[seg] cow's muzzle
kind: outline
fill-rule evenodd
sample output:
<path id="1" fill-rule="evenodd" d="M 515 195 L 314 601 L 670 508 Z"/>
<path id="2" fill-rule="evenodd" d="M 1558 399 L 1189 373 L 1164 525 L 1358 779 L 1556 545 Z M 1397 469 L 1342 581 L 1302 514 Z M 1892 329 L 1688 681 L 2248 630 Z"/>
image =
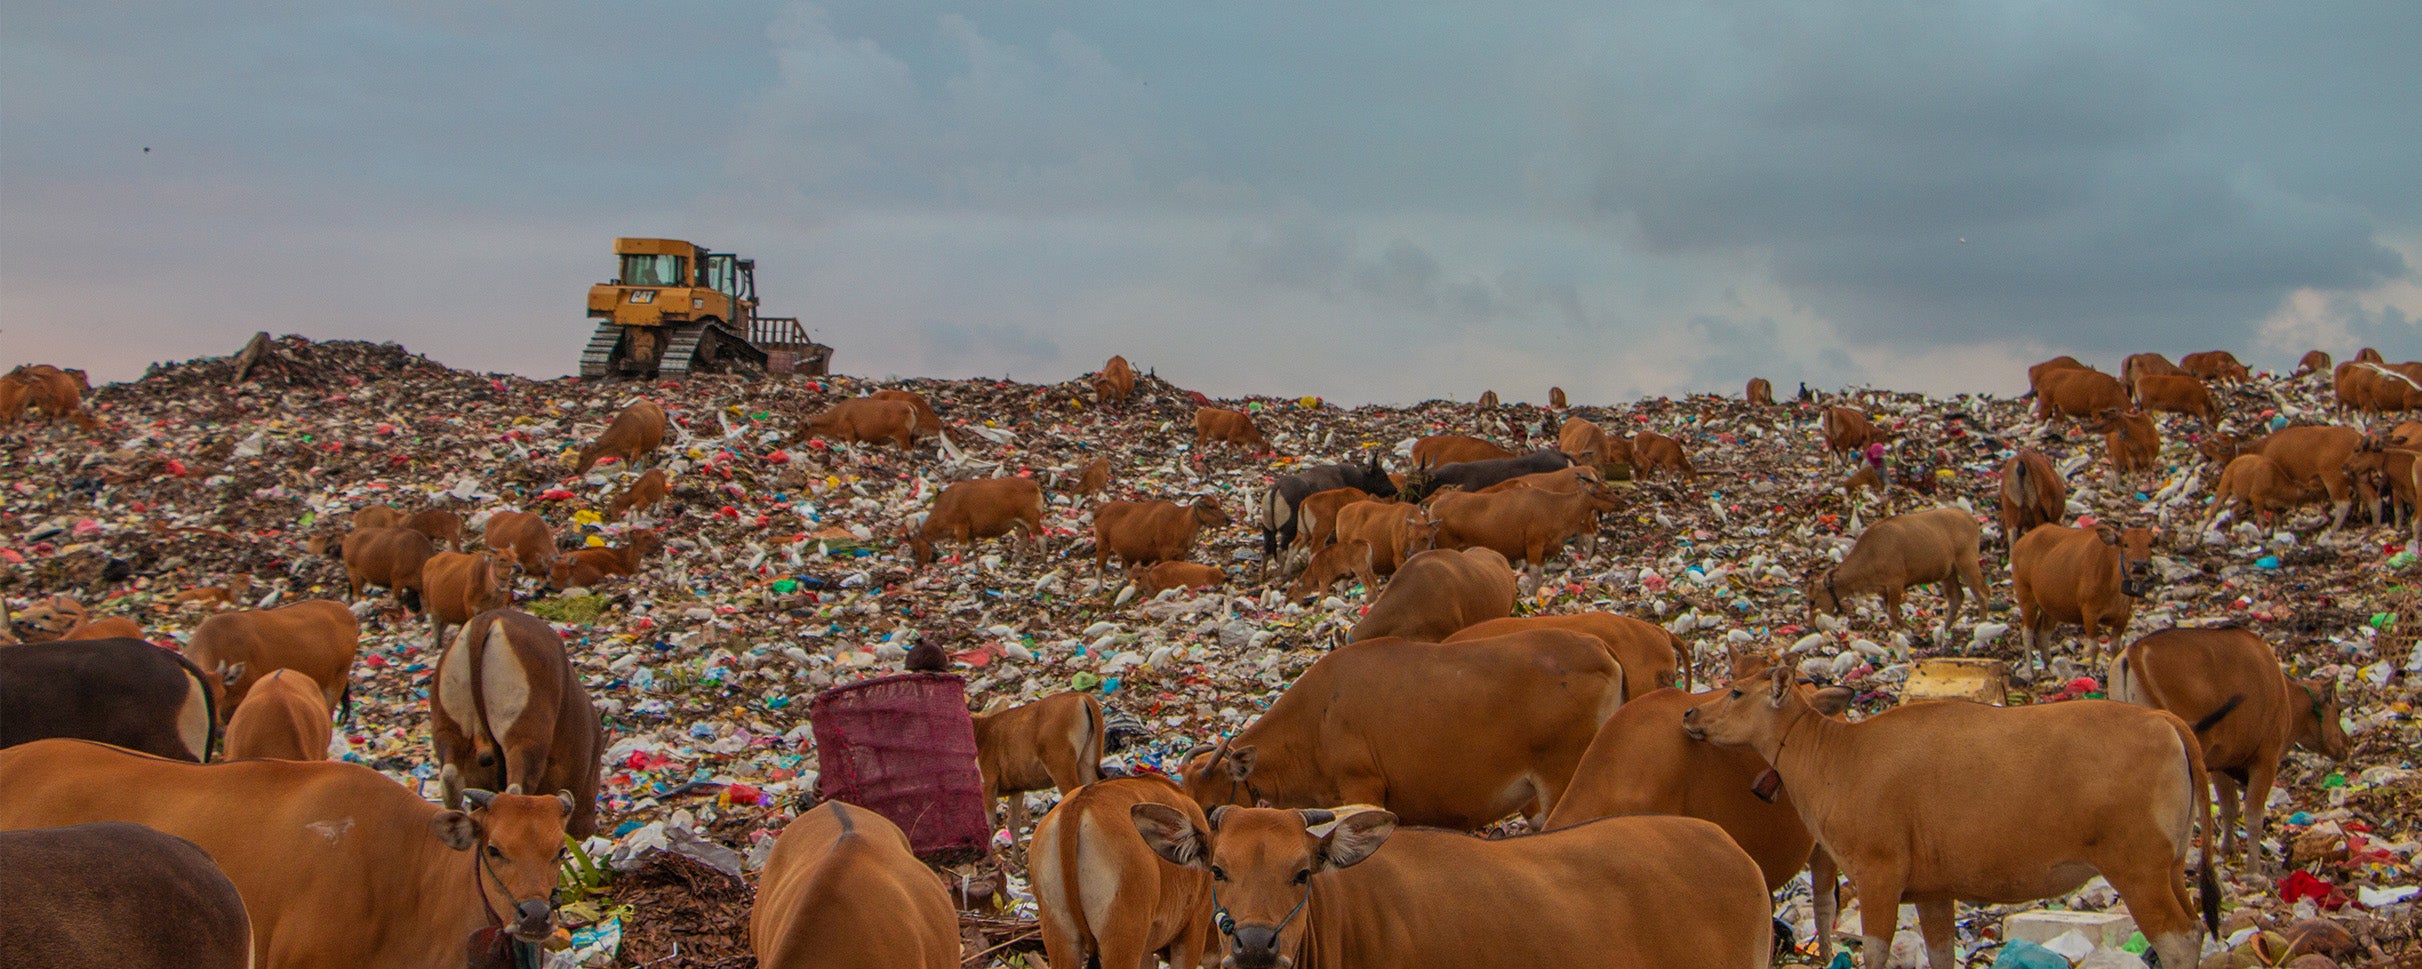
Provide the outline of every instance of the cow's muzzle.
<path id="1" fill-rule="evenodd" d="M 2149 566 L 2129 569 L 2123 576 L 2120 592 L 2131 598 L 2142 598 L 2150 592 L 2152 581 Z"/>
<path id="2" fill-rule="evenodd" d="M 1237 928 L 1232 934 L 1229 954 L 1222 962 L 1224 969 L 1291 969 L 1293 960 L 1278 954 L 1277 944 L 1280 933 L 1278 927 L 1262 925 L 1244 925 Z"/>
<path id="3" fill-rule="evenodd" d="M 542 898 L 518 902 L 515 907 L 516 918 L 511 928 L 513 936 L 525 942 L 541 942 L 550 937 L 554 930 L 554 911 L 550 901 Z"/>

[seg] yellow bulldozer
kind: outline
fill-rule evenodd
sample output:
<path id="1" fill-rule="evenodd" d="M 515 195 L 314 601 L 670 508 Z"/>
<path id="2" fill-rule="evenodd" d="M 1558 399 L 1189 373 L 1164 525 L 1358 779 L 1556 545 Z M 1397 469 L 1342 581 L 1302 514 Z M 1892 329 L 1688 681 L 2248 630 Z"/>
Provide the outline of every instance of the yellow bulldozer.
<path id="1" fill-rule="evenodd" d="M 589 288 L 587 316 L 600 322 L 581 358 L 580 376 L 591 379 L 625 377 L 646 379 L 699 372 L 726 373 L 781 372 L 820 375 L 828 372 L 832 348 L 814 342 L 796 318 L 759 316 L 753 275 L 754 261 L 729 253 L 717 253 L 681 240 L 649 238 L 617 238 L 614 247 L 619 269 L 618 276 Z"/>

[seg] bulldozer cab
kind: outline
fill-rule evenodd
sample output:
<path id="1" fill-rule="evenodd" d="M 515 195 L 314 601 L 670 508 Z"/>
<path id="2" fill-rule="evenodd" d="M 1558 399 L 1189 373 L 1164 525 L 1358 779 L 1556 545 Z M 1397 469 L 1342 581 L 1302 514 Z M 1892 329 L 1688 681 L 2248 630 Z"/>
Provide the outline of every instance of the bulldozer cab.
<path id="1" fill-rule="evenodd" d="M 590 287 L 587 316 L 600 322 L 582 359 L 583 377 L 653 377 L 692 371 L 758 371 L 826 373 L 831 349 L 813 341 L 796 319 L 758 316 L 753 261 L 731 253 L 716 253 L 682 240 L 621 237 L 615 241 L 618 273 L 607 282 Z"/>

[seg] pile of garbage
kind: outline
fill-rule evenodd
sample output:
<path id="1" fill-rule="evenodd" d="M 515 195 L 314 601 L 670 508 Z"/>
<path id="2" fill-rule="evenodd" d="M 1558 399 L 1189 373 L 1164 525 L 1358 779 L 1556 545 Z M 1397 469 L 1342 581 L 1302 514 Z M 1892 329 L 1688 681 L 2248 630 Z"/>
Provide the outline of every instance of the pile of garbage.
<path id="1" fill-rule="evenodd" d="M 2129 482 L 2108 471 L 2100 441 L 2064 420 L 2036 421 L 2024 401 L 1853 390 L 1830 396 L 1897 430 L 1882 500 L 1844 493 L 1850 467 L 1824 454 L 1811 400 L 1764 407 L 1713 395 L 1562 409 L 1435 400 L 1407 407 L 1342 406 L 1315 398 L 1217 401 L 1253 414 L 1272 450 L 1191 446 L 1197 394 L 1152 375 L 1125 406 L 1099 407 L 1088 383 L 699 376 L 653 384 L 542 381 L 450 369 L 392 345 L 274 339 L 239 381 L 235 357 L 166 364 L 94 394 L 99 434 L 34 424 L 0 434 L 0 592 L 14 605 L 64 593 L 98 616 L 127 615 L 162 643 L 182 640 L 205 615 L 170 604 L 175 592 L 250 576 L 250 605 L 347 595 L 342 564 L 313 548 L 366 504 L 456 509 L 477 526 L 495 510 L 537 511 L 568 544 L 617 545 L 635 528 L 659 529 L 668 547 L 636 576 L 565 594 L 523 580 L 518 606 L 555 623 L 606 719 L 608 745 L 595 886 L 568 910 L 582 924 L 554 965 L 654 965 L 744 965 L 747 892 L 744 876 L 813 791 L 817 765 L 804 710 L 819 690 L 896 670 L 910 646 L 931 642 L 951 656 L 976 706 L 1084 689 L 1134 727 L 1116 767 L 1168 772 L 1189 749 L 1247 724 L 1354 623 L 1368 593 L 1340 592 L 1303 607 L 1264 585 L 1252 506 L 1273 475 L 1376 452 L 1401 471 L 1415 437 L 1470 433 L 1517 448 L 1551 445 L 1566 416 L 1590 417 L 1615 434 L 1655 429 L 1684 443 L 1702 476 L 1630 481 L 1593 557 L 1571 548 L 1522 594 L 1521 613 L 1611 610 L 1660 621 L 1690 644 L 1700 689 L 1731 647 L 1788 650 L 1801 672 L 1854 687 L 1865 713 L 1893 706 L 1916 663 L 1938 656 L 2000 656 L 2021 672 L 2013 703 L 2099 696 L 2102 662 L 2074 646 L 2040 673 L 2021 660 L 1999 534 L 1987 523 L 1991 607 L 1942 637 L 1937 596 L 1917 592 L 1906 631 L 1894 631 L 1869 602 L 1845 620 L 1810 618 L 1800 583 L 1883 515 L 1950 504 L 1992 519 L 1999 464 L 2021 445 L 2045 451 L 2071 480 L 2073 514 L 2162 528 L 2158 585 L 2132 630 L 2237 620 L 2270 639 L 2297 675 L 2338 678 L 2356 751 L 2347 765 L 2292 753 L 2273 799 L 2272 841 L 2285 873 L 2228 871 L 2229 945 L 2243 950 L 2313 919 L 2335 920 L 2354 942 L 2344 966 L 2416 949 L 2422 781 L 2413 760 L 2422 574 L 2396 528 L 2363 524 L 2322 539 L 2311 507 L 2275 528 L 2204 528 L 2215 469 L 2192 447 L 2192 422 L 2166 417 L 2163 470 Z M 433 792 L 426 704 L 433 655 L 429 623 L 375 591 L 356 604 L 365 638 L 340 754 Z M 1228 568 L 1225 588 L 1145 596 L 1091 564 L 1090 505 L 1064 491 L 1097 455 L 1115 470 L 1105 498 L 1216 498 L 1241 524 L 1205 533 L 1194 558 Z M 1043 556 L 988 542 L 916 569 L 898 535 L 949 481 L 1005 475 L 1035 476 L 1052 497 Z M 677 423 L 658 462 L 672 475 L 672 500 L 631 521 L 603 517 L 631 470 L 616 461 L 575 477 L 569 457 L 635 396 L 658 399 Z M 884 386 L 919 391 L 943 417 L 951 442 L 907 452 L 800 437 L 801 415 Z M 2263 375 L 2228 392 L 2231 431 L 2268 421 L 2325 422 L 2323 382 Z M 1019 926 L 1034 907 L 1014 866 L 987 889 L 998 911 L 969 917 L 971 943 L 1038 963 Z M 1960 908 L 1962 953 L 2007 959 L 2004 920 L 2042 905 Z M 1804 947 L 1815 931 L 1803 884 L 1780 910 Z M 2105 912 L 2116 898 L 2098 881 L 2057 907 Z M 2125 936 L 2076 956 L 2128 950 Z M 1856 936 L 1854 903 L 1839 925 Z"/>

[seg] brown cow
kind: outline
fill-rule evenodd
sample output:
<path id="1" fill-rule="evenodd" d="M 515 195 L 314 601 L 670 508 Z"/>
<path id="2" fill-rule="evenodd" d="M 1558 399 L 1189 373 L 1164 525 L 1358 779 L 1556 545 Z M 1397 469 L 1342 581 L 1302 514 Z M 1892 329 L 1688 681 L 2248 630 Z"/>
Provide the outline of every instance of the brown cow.
<path id="1" fill-rule="evenodd" d="M 209 854 L 236 887 L 250 916 L 256 964 L 267 969 L 343 966 L 355 969 L 412 969 L 469 964 L 481 967 L 512 965 L 502 936 L 533 943 L 545 941 L 556 928 L 552 904 L 571 806 L 561 797 L 469 793 L 469 812 L 442 809 L 367 766 L 333 761 L 244 760 L 208 765 L 184 764 L 81 741 L 49 740 L 0 751 L 0 831 L 107 821 L 133 822 L 193 842 Z"/>
<path id="2" fill-rule="evenodd" d="M 171 596 L 171 601 L 181 607 L 199 604 L 215 608 L 229 608 L 243 605 L 252 588 L 253 576 L 249 573 L 236 573 L 228 578 L 221 586 L 205 586 L 186 589 Z"/>
<path id="3" fill-rule="evenodd" d="M 2129 387 L 2132 396 L 2142 377 L 2160 375 L 2184 375 L 2188 372 L 2159 353 L 2146 352 L 2128 355 L 2123 361 L 2120 378 Z"/>
<path id="4" fill-rule="evenodd" d="M 112 616 L 89 621 L 72 628 L 58 638 L 63 641 L 79 641 L 116 638 L 147 639 L 139 624 L 123 616 Z"/>
<path id="5" fill-rule="evenodd" d="M 2109 697 L 2169 712 L 2192 724 L 2218 801 L 2224 853 L 2243 849 L 2242 865 L 2251 872 L 2259 862 L 2269 795 L 2290 744 L 2345 762 L 2351 751 L 2340 721 L 2341 708 L 2335 679 L 2290 680 L 2270 644 L 2250 630 L 2232 626 L 2219 628 L 2172 628 L 2137 639 L 2109 666 Z M 2241 842 L 2236 832 L 2241 810 L 2247 832 Z M 2243 785 L 2242 810 L 2236 794 Z"/>
<path id="6" fill-rule="evenodd" d="M 1889 441 L 1894 435 L 1879 429 L 1862 413 L 1852 408 L 1839 406 L 1830 406 L 1825 408 L 1820 417 L 1819 430 L 1828 451 L 1836 455 L 1847 455 L 1854 461 L 1859 460 L 1870 445 Z"/>
<path id="7" fill-rule="evenodd" d="M 281 669 L 259 679 L 251 689 L 250 700 L 228 720 L 225 755 L 229 759 L 269 758 L 301 761 L 325 759 L 332 740 L 331 712 L 316 683 L 298 671 Z"/>
<path id="8" fill-rule="evenodd" d="M 1170 589 L 1200 589 L 1215 588 L 1225 584 L 1228 575 L 1218 566 L 1182 561 L 1164 561 L 1150 566 L 1136 565 L 1129 568 L 1129 579 L 1138 586 L 1142 595 L 1153 596 Z"/>
<path id="9" fill-rule="evenodd" d="M 1067 692 L 1046 697 L 1023 705 L 974 715 L 974 726 L 987 820 L 997 830 L 1001 825 L 998 802 L 1005 796 L 1009 801 L 1007 830 L 1013 835 L 1027 825 L 1026 792 L 1055 789 L 1063 796 L 1101 779 L 1100 762 L 1104 752 L 1105 724 L 1099 701 L 1089 692 Z"/>
<path id="10" fill-rule="evenodd" d="M 1557 831 L 1489 841 L 1454 832 L 1399 828 L 1389 811 L 1332 812 L 1226 808 L 1211 813 L 1206 827 L 1161 804 L 1133 806 L 1134 824 L 1161 858 L 1214 873 L 1228 965 L 1237 969 L 1446 966 L 1468 969 L 1634 969 L 1763 969 L 1772 957 L 1769 906 L 1756 864 L 1716 826 L 1696 819 L 1664 817 L 1609 818 Z M 1333 830 L 1315 835 L 1306 826 L 1333 823 Z"/>
<path id="11" fill-rule="evenodd" d="M 0 898 L 8 899 L 6 915 L 0 915 L 0 965 L 32 969 L 253 969 L 252 926 L 238 891 L 208 855 L 191 842 L 135 824 L 105 822 L 0 834 Z"/>
<path id="12" fill-rule="evenodd" d="M 1096 375 L 1093 382 L 1098 404 L 1105 407 L 1114 402 L 1124 404 L 1133 393 L 1136 380 L 1135 374 L 1129 362 L 1122 356 L 1114 355 Z"/>
<path id="13" fill-rule="evenodd" d="M 1534 487 L 1482 494 L 1451 492 L 1434 497 L 1429 512 L 1439 523 L 1434 545 L 1439 548 L 1459 549 L 1477 547 L 1494 548 L 1508 560 L 1526 562 L 1526 570 L 1536 579 L 1549 556 L 1557 554 L 1575 537 L 1582 537 L 1586 548 L 1594 555 L 1601 514 L 1621 507 L 1621 499 L 1604 483 L 1588 478 L 1573 492 L 1560 493 Z"/>
<path id="14" fill-rule="evenodd" d="M 1608 434 L 1598 424 L 1583 418 L 1573 417 L 1565 420 L 1559 429 L 1557 447 L 1576 465 L 1603 471 L 1616 462 L 1616 454 Z M 1622 458 L 1625 464 L 1629 461 L 1628 449 Z"/>
<path id="15" fill-rule="evenodd" d="M 1199 867 L 1175 864 L 1156 855 L 1130 819 L 1135 806 L 1148 803 L 1163 806 L 1196 824 L 1208 826 L 1201 809 L 1170 781 L 1155 776 L 1103 780 L 1068 795 L 1036 824 L 1028 860 L 1045 953 L 1053 969 L 1084 969 L 1088 966 L 1142 966 L 1157 952 L 1175 969 L 1196 969 L 1210 943 L 1213 904 L 1210 876 Z"/>
<path id="16" fill-rule="evenodd" d="M 20 411 L 29 406 L 50 420 L 72 419 L 85 431 L 97 430 L 100 424 L 82 406 L 82 393 L 89 388 L 79 377 L 80 371 L 68 371 L 49 365 L 25 365 L 17 368 L 0 381 L 20 384 L 24 389 L 23 403 L 16 405 Z"/>
<path id="17" fill-rule="evenodd" d="M 2353 428 L 2329 425 L 2290 426 L 2262 438 L 2230 446 L 2235 442 L 2216 436 L 2204 453 L 2225 462 L 2240 454 L 2259 454 L 2268 458 L 2303 491 L 2325 491 L 2332 505 L 2332 522 L 2325 531 L 2334 531 L 2343 524 L 2355 498 L 2355 479 L 2348 469 L 2360 455 L 2377 450 L 2380 445 Z"/>
<path id="18" fill-rule="evenodd" d="M 359 650 L 360 626 L 345 604 L 329 600 L 309 600 L 271 609 L 217 614 L 204 620 L 181 649 L 198 667 L 213 673 L 223 682 L 226 696 L 221 712 L 222 722 L 238 708 L 254 684 L 277 669 L 290 669 L 303 674 L 317 684 L 327 705 L 351 717 L 350 675 Z"/>
<path id="19" fill-rule="evenodd" d="M 1199 451 L 1212 441 L 1235 444 L 1250 449 L 1263 449 L 1268 447 L 1268 443 L 1249 414 L 1239 411 L 1209 407 L 1198 407 L 1193 418 L 1194 433 L 1193 446 Z"/>
<path id="20" fill-rule="evenodd" d="M 2333 361 L 2329 354 L 2317 349 L 2308 352 L 2300 360 L 2298 369 L 2292 376 L 2303 376 L 2314 373 L 2327 373 L 2333 371 Z"/>
<path id="21" fill-rule="evenodd" d="M 1068 493 L 1077 499 L 1089 498 L 1099 494 L 1108 486 L 1110 479 L 1110 463 L 1107 457 L 1096 457 L 1085 465 L 1073 486 L 1068 489 Z"/>
<path id="22" fill-rule="evenodd" d="M 2199 938 L 2185 888 L 2184 862 L 2197 825 L 2212 830 L 2202 753 L 2185 724 L 2169 714 L 2109 701 L 2086 700 L 2008 708 L 1961 701 L 1911 702 L 1851 724 L 1818 713 L 1788 667 L 1776 667 L 1764 684 L 1742 683 L 1683 715 L 1690 734 L 1721 746 L 1753 748 L 1773 766 L 1803 819 L 1859 892 L 1864 924 L 1863 964 L 1878 969 L 1885 965 L 1903 900 L 1916 903 L 1930 966 L 1954 966 L 1954 913 L 1957 901 L 2008 904 L 2066 895 L 2098 873 L 2112 884 L 2165 966 L 2196 966 Z M 2205 925 L 2217 930 L 2218 890 L 2214 864 L 2199 866 Z"/>
<path id="23" fill-rule="evenodd" d="M 1643 479 L 1660 470 L 1678 474 L 1691 481 L 1697 480 L 1699 474 L 1683 448 L 1677 440 L 1653 431 L 1643 430 L 1633 436 L 1630 443 L 1635 462 Z"/>
<path id="24" fill-rule="evenodd" d="M 1131 502 L 1123 501 L 1104 502 L 1094 513 L 1093 529 L 1095 534 L 1097 573 L 1106 572 L 1108 559 L 1115 554 L 1128 566 L 1184 559 L 1193 546 L 1200 528 L 1226 526 L 1233 520 L 1216 499 L 1205 496 L 1186 506 L 1166 501 Z"/>
<path id="25" fill-rule="evenodd" d="M 348 574 L 350 599 L 358 601 L 365 587 L 376 586 L 389 589 L 406 609 L 420 611 L 423 566 L 435 552 L 433 544 L 422 533 L 402 528 L 356 528 L 345 535 L 341 546 L 342 558 Z"/>
<path id="26" fill-rule="evenodd" d="M 602 731 L 597 713 L 579 676 L 572 670 L 560 638 L 545 621 L 507 608 L 475 615 L 438 658 L 429 697 L 432 737 L 442 774 L 511 793 L 564 791 L 571 810 L 565 829 L 579 839 L 595 833 Z"/>
<path id="27" fill-rule="evenodd" d="M 1512 490 L 1533 489 L 1558 494 L 1574 494 L 1603 486 L 1604 480 L 1594 469 L 1577 464 L 1566 468 L 1514 477 L 1478 489 L 1474 494 L 1493 494 Z"/>
<path id="28" fill-rule="evenodd" d="M 1445 434 L 1425 436 L 1417 440 L 1412 450 L 1411 455 L 1416 467 L 1431 467 L 1473 461 L 1502 459 L 1516 457 L 1515 452 L 1485 440 L 1464 435 Z"/>
<path id="29" fill-rule="evenodd" d="M 768 969 L 959 969 L 962 953 L 957 913 L 940 879 L 913 854 L 907 836 L 892 822 L 873 811 L 829 800 L 801 814 L 783 828 L 761 874 L 749 924 L 750 943 L 758 965 Z"/>
<path id="30" fill-rule="evenodd" d="M 2216 527 L 2224 517 L 2234 515 L 2241 520 L 2251 521 L 2259 517 L 2266 528 L 2276 519 L 2276 512 L 2292 508 L 2302 502 L 2304 493 L 2272 460 L 2259 454 L 2248 453 L 2233 458 L 2223 471 L 2216 487 L 2212 518 L 2206 524 L 2207 528 Z"/>
<path id="31" fill-rule="evenodd" d="M 1580 633 L 1599 640 L 1625 671 L 1627 703 L 1661 688 L 1689 683 L 1689 647 L 1671 632 L 1653 622 L 1610 613 L 1586 612 L 1574 614 L 1499 618 L 1478 623 L 1451 634 L 1442 641 L 1452 643 L 1503 636 L 1531 629 L 1560 629 Z"/>
<path id="32" fill-rule="evenodd" d="M 488 547 L 516 565 L 525 575 L 548 576 L 558 554 L 555 536 L 550 526 L 538 514 L 518 511 L 501 511 L 490 515 L 483 527 L 483 540 Z"/>
<path id="33" fill-rule="evenodd" d="M 1555 806 L 1592 734 L 1623 703 L 1625 672 L 1598 639 L 1561 629 L 1532 629 L 1511 635 L 1444 645 L 1389 638 L 1359 641 L 1323 655 L 1259 717 L 1221 745 L 1189 754 L 1181 783 L 1198 803 L 1297 807 L 1315 804 L 1369 804 L 1388 808 L 1415 823 L 1466 830 L 1482 827 L 1535 803 L 1534 823 Z"/>
<path id="34" fill-rule="evenodd" d="M 1812 622 L 1818 613 L 1843 613 L 1846 596 L 1880 594 L 1890 626 L 1905 627 L 1901 606 L 1906 589 L 1916 585 L 1937 584 L 1946 600 L 1942 635 L 1949 636 L 1963 606 L 1963 585 L 1978 598 L 1980 616 L 1989 607 L 1989 598 L 1980 563 L 1981 528 L 1969 512 L 1956 508 L 1937 508 L 1885 518 L 1866 529 L 1840 563 L 1810 577 L 1804 589 Z"/>
<path id="35" fill-rule="evenodd" d="M 1745 393 L 1745 399 L 1748 404 L 1770 406 L 1774 404 L 1772 383 L 1765 378 L 1753 378 L 1748 381 Z"/>
<path id="36" fill-rule="evenodd" d="M 903 389 L 881 389 L 868 394 L 870 399 L 895 401 L 908 404 L 917 414 L 915 433 L 920 437 L 940 438 L 945 436 L 941 420 L 925 396 L 917 392 Z"/>
<path id="37" fill-rule="evenodd" d="M 2147 413 L 2162 412 L 2180 413 L 2200 418 L 2209 426 L 2217 427 L 2220 417 L 2219 407 L 2201 379 L 2185 374 L 2139 375 L 2132 389 L 2141 409 Z"/>
<path id="38" fill-rule="evenodd" d="M 2181 367 L 2187 372 L 2205 380 L 2234 382 L 2249 379 L 2252 372 L 2230 352 L 2223 350 L 2213 350 L 2186 354 L 2179 361 Z"/>
<path id="39" fill-rule="evenodd" d="M 2056 623 L 2079 623 L 2087 640 L 2124 637 L 2138 599 L 2150 592 L 2152 531 L 2143 527 L 2117 528 L 2106 523 L 2087 529 L 2048 525 L 2031 531 L 2014 546 L 2011 554 L 2014 594 L 2020 607 L 2025 646 L 2046 669 L 2050 669 L 2044 641 Z"/>
<path id="40" fill-rule="evenodd" d="M 2039 420 L 2050 420 L 2055 414 L 2075 418 L 2092 418 L 2108 410 L 2126 409 L 2131 403 L 2127 387 L 2118 379 L 2098 371 L 2084 370 L 2050 372 L 2043 377 L 2036 404 L 2035 417 Z"/>
<path id="41" fill-rule="evenodd" d="M 440 509 L 427 509 L 412 515 L 403 522 L 402 527 L 419 532 L 431 540 L 432 544 L 443 544 L 453 551 L 460 552 L 462 544 L 463 519 L 461 515 L 451 511 Z"/>
<path id="42" fill-rule="evenodd" d="M 1554 409 L 1564 409 L 1568 406 L 1566 392 L 1560 387 L 1552 386 L 1549 391 L 1548 406 Z"/>
<path id="43" fill-rule="evenodd" d="M 440 552 L 429 559 L 423 570 L 423 599 L 432 627 L 432 648 L 442 650 L 446 642 L 447 626 L 460 626 L 478 613 L 509 606 L 513 597 L 502 569 L 492 553 Z"/>
<path id="44" fill-rule="evenodd" d="M 1031 478 L 1013 477 L 953 482 L 940 493 L 923 523 L 908 532 L 913 561 L 922 566 L 934 561 L 933 541 L 947 538 L 971 549 L 976 541 L 1020 532 L 1028 551 L 1039 557 L 1043 553 L 1045 496 L 1039 484 Z"/>
<path id="45" fill-rule="evenodd" d="M 14 618 L 13 625 L 26 642 L 47 642 L 62 639 L 66 634 L 92 622 L 88 611 L 77 601 L 66 596 L 54 596 L 33 601 Z"/>
<path id="46" fill-rule="evenodd" d="M 1337 581 L 1350 575 L 1362 584 L 1367 597 L 1377 591 L 1378 581 L 1373 569 L 1373 551 L 1369 540 L 1355 539 L 1329 545 L 1314 554 L 1303 573 L 1289 586 L 1286 595 L 1289 600 L 1306 601 L 1327 593 Z"/>
<path id="47" fill-rule="evenodd" d="M 2025 448 L 2003 464 L 1999 493 L 2000 522 L 2006 548 L 2028 531 L 2045 524 L 2060 524 L 2066 516 L 2067 484 L 2050 460 L 2039 452 Z"/>
<path id="48" fill-rule="evenodd" d="M 630 533 L 622 546 L 609 548 L 583 548 L 563 555 L 551 566 L 548 575 L 549 586 L 557 590 L 593 586 L 608 576 L 636 576 L 646 557 L 664 548 L 661 536 L 653 530 L 641 530 Z"/>
<path id="49" fill-rule="evenodd" d="M 24 415 L 31 400 L 33 389 L 22 381 L 0 377 L 0 430 L 12 427 Z"/>
<path id="50" fill-rule="evenodd" d="M 1420 506 L 1394 501 L 1369 501 L 1351 504 L 1339 509 L 1334 543 L 1339 544 L 1362 540 L 1372 548 L 1371 565 L 1377 575 L 1386 576 L 1394 574 L 1408 557 L 1434 543 L 1436 524 Z"/>
<path id="51" fill-rule="evenodd" d="M 400 510 L 388 505 L 373 505 L 360 508 L 352 512 L 349 521 L 352 529 L 373 528 L 404 528 L 407 516 Z"/>
<path id="52" fill-rule="evenodd" d="M 1396 572 L 1386 589 L 1348 633 L 1348 642 L 1389 637 L 1435 642 L 1476 623 L 1511 615 L 1517 592 L 1516 575 L 1503 555 L 1490 548 L 1480 547 L 1464 550 L 1432 549 L 1410 556 Z"/>
<path id="53" fill-rule="evenodd" d="M 1299 527 L 1295 544 L 1314 552 L 1326 547 L 1335 537 L 1338 513 L 1347 505 L 1372 499 L 1372 495 L 1362 489 L 1353 487 L 1342 487 L 1317 492 L 1304 498 L 1296 512 Z"/>
<path id="54" fill-rule="evenodd" d="M 643 398 L 633 401 L 617 414 L 597 439 L 580 451 L 575 474 L 585 474 L 605 457 L 615 456 L 634 466 L 644 463 L 662 444 L 667 428 L 667 415 L 657 403 Z"/>
<path id="55" fill-rule="evenodd" d="M 902 450 L 912 449 L 917 436 L 918 416 L 915 407 L 900 401 L 862 397 L 838 401 L 803 420 L 799 432 L 801 438 L 826 438 L 840 443 L 861 444 L 889 441 Z"/>
<path id="56" fill-rule="evenodd" d="M 2095 422 L 2084 427 L 2088 432 L 2104 434 L 2107 456 L 2116 472 L 2124 476 L 2157 471 L 2160 463 L 2160 435 L 2157 427 L 2148 415 L 2141 411 L 2112 409 L 2103 410 Z"/>
<path id="57" fill-rule="evenodd" d="M 1477 400 L 1476 406 L 1482 409 L 1495 409 L 1501 406 L 1499 395 L 1491 388 L 1483 392 Z"/>
<path id="58" fill-rule="evenodd" d="M 216 753 L 221 697 L 217 680 L 185 657 L 133 638 L 29 643 L 0 649 L 0 722 L 0 748 L 49 738 L 72 738 L 102 742 L 163 757 L 200 763 Z"/>
<path id="59" fill-rule="evenodd" d="M 2052 373 L 2067 371 L 2089 371 L 2093 369 L 2071 356 L 2063 355 L 2032 366 L 2027 370 L 2031 396 L 2041 397 L 2044 379 Z"/>
<path id="60" fill-rule="evenodd" d="M 633 510 L 645 512 L 668 497 L 669 485 L 667 476 L 662 468 L 651 468 L 609 502 L 604 515 L 606 521 L 620 520 Z"/>

